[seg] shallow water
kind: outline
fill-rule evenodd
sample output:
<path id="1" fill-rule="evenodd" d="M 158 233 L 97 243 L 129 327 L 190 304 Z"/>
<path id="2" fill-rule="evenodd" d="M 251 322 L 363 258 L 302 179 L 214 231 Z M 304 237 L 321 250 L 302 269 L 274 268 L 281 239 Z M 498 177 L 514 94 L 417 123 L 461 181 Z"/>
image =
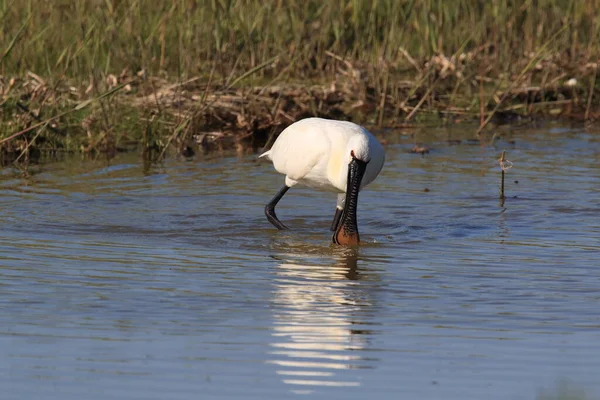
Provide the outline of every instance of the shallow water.
<path id="1" fill-rule="evenodd" d="M 278 216 L 294 230 L 279 233 L 264 219 L 263 206 L 284 182 L 267 162 L 257 162 L 255 155 L 199 157 L 192 161 L 172 159 L 147 171 L 136 155 L 123 155 L 109 162 L 72 160 L 35 167 L 28 176 L 9 168 L 0 170 L 0 380 L 4 399 L 60 399 L 319 398 L 534 399 L 543 391 L 555 395 L 565 383 L 591 398 L 600 397 L 600 133 L 558 125 L 524 129 L 504 128 L 502 138 L 490 147 L 468 140 L 475 128 L 457 126 L 450 130 L 432 130 L 412 136 L 385 131 L 387 160 L 379 179 L 360 195 L 359 222 L 363 244 L 357 251 L 331 247 L 329 228 L 336 196 L 294 187 L 279 204 Z M 507 200 L 498 200 L 499 168 L 496 161 L 503 148 L 514 165 L 506 177 Z M 417 140 L 433 148 L 424 156 L 408 153 Z"/>

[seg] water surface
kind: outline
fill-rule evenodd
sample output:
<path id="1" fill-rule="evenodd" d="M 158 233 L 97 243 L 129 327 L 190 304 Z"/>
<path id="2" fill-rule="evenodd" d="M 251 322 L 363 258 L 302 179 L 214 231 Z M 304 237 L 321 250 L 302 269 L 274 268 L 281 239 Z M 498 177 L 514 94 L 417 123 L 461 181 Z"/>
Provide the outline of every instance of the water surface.
<path id="1" fill-rule="evenodd" d="M 378 180 L 361 194 L 358 208 L 363 245 L 356 251 L 331 246 L 328 229 L 335 205 L 335 195 L 293 187 L 278 206 L 278 215 L 293 230 L 279 233 L 267 223 L 262 208 L 284 182 L 268 163 L 256 160 L 255 155 L 211 155 L 189 160 L 172 159 L 147 169 L 136 155 L 122 155 L 110 161 L 69 160 L 32 167 L 28 174 L 9 168 L 0 170 L 0 377 L 5 399 L 58 399 L 323 398 L 532 399 L 566 381 L 590 398 L 600 397 L 600 162 L 600 132 L 549 124 L 529 129 L 504 128 L 502 138 L 486 147 L 473 140 L 473 126 L 403 135 L 396 131 L 380 132 L 386 142 L 387 162 Z M 496 160 L 504 148 L 514 165 L 506 175 L 506 201 L 498 201 L 499 168 Z M 416 141 L 432 147 L 425 156 L 408 153 Z"/>

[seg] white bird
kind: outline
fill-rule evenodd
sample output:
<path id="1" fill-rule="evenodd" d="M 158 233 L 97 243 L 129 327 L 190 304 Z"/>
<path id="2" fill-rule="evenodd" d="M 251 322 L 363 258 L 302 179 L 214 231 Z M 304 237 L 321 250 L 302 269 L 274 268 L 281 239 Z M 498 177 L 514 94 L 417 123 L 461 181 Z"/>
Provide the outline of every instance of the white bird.
<path id="1" fill-rule="evenodd" d="M 274 208 L 289 189 L 298 184 L 338 193 L 336 212 L 331 226 L 334 244 L 355 245 L 359 243 L 359 237 L 356 214 L 359 191 L 373 181 L 378 175 L 384 165 L 385 155 L 383 147 L 372 134 L 363 127 L 351 122 L 314 118 L 307 118 L 294 123 L 285 129 L 279 136 L 270 150 L 260 155 L 272 161 L 275 169 L 286 176 L 284 185 L 265 207 L 265 213 L 268 220 L 280 230 L 289 229 L 276 216 Z"/>

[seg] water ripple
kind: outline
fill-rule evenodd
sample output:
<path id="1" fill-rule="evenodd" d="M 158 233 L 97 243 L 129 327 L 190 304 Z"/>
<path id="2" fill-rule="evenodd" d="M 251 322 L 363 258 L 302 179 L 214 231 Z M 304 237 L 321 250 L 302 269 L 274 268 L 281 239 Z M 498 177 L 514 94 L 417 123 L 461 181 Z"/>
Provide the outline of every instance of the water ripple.
<path id="1" fill-rule="evenodd" d="M 473 140 L 473 127 L 456 126 L 415 135 L 389 135 L 386 165 L 379 179 L 359 197 L 359 222 L 364 243 L 353 251 L 332 246 L 329 229 L 336 196 L 294 187 L 278 206 L 278 214 L 293 230 L 280 233 L 266 222 L 262 208 L 282 184 L 282 177 L 253 156 L 198 159 L 194 161 L 170 160 L 147 169 L 134 155 L 120 155 L 110 162 L 73 160 L 34 167 L 26 174 L 10 169 L 0 170 L 0 225 L 0 373 L 6 398 L 102 399 L 107 397 L 156 399 L 223 398 L 295 398 L 299 395 L 352 399 L 375 398 L 484 399 L 534 398 L 540 391 L 565 378 L 592 397 L 600 393 L 596 373 L 599 368 L 600 251 L 598 133 L 567 127 L 503 130 L 494 145 L 484 146 Z M 498 199 L 499 172 L 496 160 L 503 148 L 515 166 L 507 173 L 505 200 Z M 434 149 L 424 157 L 408 153 L 416 140 Z"/>

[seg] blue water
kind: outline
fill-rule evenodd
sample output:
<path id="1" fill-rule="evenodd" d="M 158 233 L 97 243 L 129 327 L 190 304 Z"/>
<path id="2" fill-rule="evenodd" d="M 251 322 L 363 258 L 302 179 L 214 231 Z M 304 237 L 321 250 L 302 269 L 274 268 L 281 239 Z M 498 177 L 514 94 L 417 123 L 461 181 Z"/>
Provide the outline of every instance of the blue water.
<path id="1" fill-rule="evenodd" d="M 415 132 L 382 132 L 388 158 L 382 174 L 359 198 L 359 222 L 363 244 L 357 251 L 332 247 L 328 229 L 335 206 L 335 195 L 294 187 L 278 205 L 278 216 L 293 230 L 279 233 L 265 219 L 262 208 L 284 182 L 269 164 L 252 155 L 199 157 L 192 161 L 171 159 L 146 171 L 136 155 L 122 155 L 110 162 L 69 160 L 33 166 L 27 174 L 11 168 L 0 170 L 0 368 L 1 399 L 144 399 L 237 398 L 518 399 L 557 398 L 563 392 L 576 393 L 569 398 L 600 398 L 600 132 L 548 124 L 539 128 L 505 129 L 494 144 L 470 142 L 475 128 L 466 126 Z M 506 174 L 506 201 L 498 200 L 499 168 L 497 161 L 503 148 L 514 165 Z M 432 148 L 425 156 L 408 152 L 417 141 Z"/>

